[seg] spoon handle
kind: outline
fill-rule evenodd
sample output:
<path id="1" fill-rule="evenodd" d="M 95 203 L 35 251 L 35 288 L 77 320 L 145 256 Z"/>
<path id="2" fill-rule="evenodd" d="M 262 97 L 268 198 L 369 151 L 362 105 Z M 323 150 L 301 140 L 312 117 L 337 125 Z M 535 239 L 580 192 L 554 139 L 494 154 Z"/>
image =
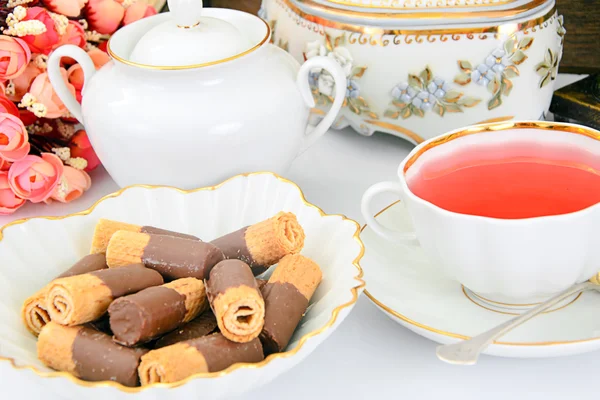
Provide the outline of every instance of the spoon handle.
<path id="1" fill-rule="evenodd" d="M 481 352 L 487 348 L 493 342 L 512 330 L 534 317 L 555 305 L 568 297 L 589 289 L 596 285 L 589 282 L 584 282 L 571 287 L 524 313 L 498 326 L 467 340 L 461 341 L 457 343 L 439 346 L 436 351 L 438 358 L 451 364 L 471 365 L 475 364 Z"/>

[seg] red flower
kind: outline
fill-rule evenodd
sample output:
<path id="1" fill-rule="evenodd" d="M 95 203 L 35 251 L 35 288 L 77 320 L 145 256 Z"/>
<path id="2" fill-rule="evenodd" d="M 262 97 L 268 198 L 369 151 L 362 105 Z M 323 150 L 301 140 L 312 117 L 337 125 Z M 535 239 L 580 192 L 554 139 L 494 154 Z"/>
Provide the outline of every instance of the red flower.
<path id="1" fill-rule="evenodd" d="M 99 159 L 93 149 L 90 142 L 85 130 L 80 130 L 75 133 L 72 139 L 69 147 L 71 151 L 71 158 L 79 157 L 83 158 L 87 160 L 88 164 L 85 171 L 91 171 L 99 166 L 101 163 Z"/>
<path id="2" fill-rule="evenodd" d="M 123 21 L 123 25 L 127 25 L 143 18 L 144 18 L 158 14 L 156 10 L 153 6 L 142 2 L 138 2 L 131 5 L 126 9 L 125 14 Z"/>
<path id="3" fill-rule="evenodd" d="M 19 109 L 19 117 L 25 126 L 28 126 L 34 123 L 38 120 L 38 117 L 28 110 L 24 109 Z"/>
<path id="4" fill-rule="evenodd" d="M 80 14 L 82 9 L 87 1 L 85 0 L 44 0 L 44 3 L 49 10 L 56 13 L 64 15 L 68 17 L 78 17 Z"/>
<path id="5" fill-rule="evenodd" d="M 34 62 L 30 62 L 21 74 L 12 80 L 15 90 L 15 94 L 7 97 L 14 102 L 20 102 L 23 96 L 28 92 L 32 82 L 37 76 L 43 72 L 43 71 L 36 66 Z"/>
<path id="6" fill-rule="evenodd" d="M 8 113 L 15 116 L 15 117 L 19 118 L 20 116 L 19 110 L 14 103 L 5 96 L 0 94 L 0 113 Z"/>
<path id="7" fill-rule="evenodd" d="M 103 34 L 112 34 L 117 30 L 123 19 L 125 12 L 125 8 L 117 2 L 113 0 L 90 0 L 86 6 L 87 16 L 87 20 L 91 29 Z"/>
<path id="8" fill-rule="evenodd" d="M 64 44 L 72 44 L 81 48 L 85 48 L 86 44 L 85 32 L 81 24 L 76 21 L 70 20 L 67 27 L 65 32 L 60 38 L 55 48 L 60 46 Z"/>
<path id="9" fill-rule="evenodd" d="M 21 38 L 26 42 L 33 53 L 40 53 L 48 55 L 56 44 L 59 42 L 60 37 L 57 31 L 54 20 L 53 20 L 48 12 L 43 7 L 34 7 L 30 8 L 27 8 L 27 15 L 22 21 L 37 20 L 43 23 L 46 28 L 45 32 L 35 35 L 26 35 Z"/>

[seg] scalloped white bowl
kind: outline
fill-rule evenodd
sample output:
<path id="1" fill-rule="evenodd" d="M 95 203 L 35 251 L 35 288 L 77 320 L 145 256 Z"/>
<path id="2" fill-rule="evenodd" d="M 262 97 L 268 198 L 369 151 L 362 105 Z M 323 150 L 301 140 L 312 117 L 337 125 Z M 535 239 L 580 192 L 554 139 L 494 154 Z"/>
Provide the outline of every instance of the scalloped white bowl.
<path id="1" fill-rule="evenodd" d="M 335 330 L 352 309 L 364 287 L 359 261 L 365 251 L 359 237 L 359 224 L 340 215 L 329 215 L 306 201 L 300 189 L 293 183 L 271 173 L 256 173 L 233 177 L 217 186 L 188 191 L 165 187 L 133 186 L 107 196 L 86 211 L 64 217 L 36 218 L 12 222 L 0 230 L 0 354 L 0 386 L 40 385 L 67 399 L 130 399 L 129 393 L 137 393 L 138 399 L 212 399 L 238 395 L 265 384 L 301 361 Z M 294 212 L 306 233 L 305 246 L 302 253 L 316 261 L 322 267 L 323 279 L 285 352 L 273 355 L 259 364 L 236 364 L 221 372 L 196 375 L 178 383 L 153 385 L 142 388 L 128 388 L 113 382 L 85 382 L 70 375 L 46 368 L 36 357 L 36 338 L 27 331 L 21 321 L 20 310 L 24 300 L 88 252 L 95 224 L 102 217 L 138 224 L 147 224 L 196 235 L 205 240 L 211 240 L 221 235 L 267 218 L 282 210 Z"/>

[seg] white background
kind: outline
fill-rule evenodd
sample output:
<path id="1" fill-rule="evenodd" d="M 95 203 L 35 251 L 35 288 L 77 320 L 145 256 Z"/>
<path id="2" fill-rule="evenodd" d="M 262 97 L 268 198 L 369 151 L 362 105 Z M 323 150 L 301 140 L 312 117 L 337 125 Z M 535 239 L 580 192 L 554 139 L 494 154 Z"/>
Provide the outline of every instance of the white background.
<path id="1" fill-rule="evenodd" d="M 438 360 L 435 355 L 436 344 L 402 327 L 389 319 L 363 295 L 352 312 L 338 329 L 301 364 L 279 377 L 273 382 L 241 398 L 244 399 L 365 399 L 369 398 L 438 399 L 517 399 L 537 400 L 564 399 L 587 395 L 598 398 L 600 384 L 600 352 L 553 359 L 508 359 L 482 356 L 477 366 L 463 367 L 447 365 Z M 296 160 L 286 177 L 296 182 L 303 190 L 308 200 L 324 209 L 328 213 L 340 213 L 363 223 L 360 213 L 360 200 L 363 192 L 374 182 L 394 179 L 397 166 L 412 148 L 410 144 L 395 137 L 379 134 L 367 138 L 347 129 L 342 131 L 330 131 L 315 145 Z M 119 188 L 101 168 L 92 174 L 93 188 L 81 198 L 72 204 L 34 205 L 28 204 L 12 217 L 0 217 L 0 226 L 19 218 L 40 215 L 61 215 L 85 209 L 101 197 Z M 27 398 L 42 398 L 42 394 L 34 387 L 12 387 L 6 383 L 0 391 L 0 399 Z M 380 209 L 396 199 L 383 197 L 375 209 Z M 561 85 L 571 81 L 576 77 L 559 76 Z M 46 392 L 43 399 L 57 398 Z"/>

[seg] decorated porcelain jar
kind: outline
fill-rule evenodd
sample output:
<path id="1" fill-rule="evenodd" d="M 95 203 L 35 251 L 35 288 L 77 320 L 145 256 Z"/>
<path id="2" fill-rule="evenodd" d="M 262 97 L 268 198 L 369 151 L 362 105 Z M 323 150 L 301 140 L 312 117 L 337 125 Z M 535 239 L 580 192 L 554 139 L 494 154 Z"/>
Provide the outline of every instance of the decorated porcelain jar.
<path id="1" fill-rule="evenodd" d="M 557 14 L 554 0 L 264 0 L 259 15 L 273 27 L 271 42 L 289 51 L 299 62 L 319 56 L 329 56 L 342 66 L 346 75 L 346 97 L 341 111 L 334 124 L 335 129 L 350 126 L 362 134 L 371 135 L 376 131 L 383 131 L 418 143 L 458 127 L 485 122 L 543 118 L 549 107 L 563 47 L 565 31 L 562 17 Z M 322 117 L 332 102 L 333 79 L 326 71 L 314 71 L 310 76 L 310 83 L 317 106 L 311 111 L 314 118 Z"/>
<path id="2" fill-rule="evenodd" d="M 121 29 L 112 36 L 108 44 L 108 52 L 112 60 L 97 71 L 88 55 L 78 47 L 66 45 L 53 52 L 48 62 L 49 77 L 58 95 L 70 111 L 86 128 L 94 149 L 112 178 L 121 186 L 136 184 L 168 185 L 188 189 L 211 185 L 237 174 L 267 170 L 282 174 L 296 157 L 329 129 L 344 101 L 346 77 L 341 66 L 329 57 L 316 57 L 301 64 L 288 53 L 269 43 L 271 30 L 268 24 L 256 16 L 239 11 L 215 8 L 203 9 L 201 0 L 169 0 L 170 12 L 143 19 Z M 309 123 L 310 111 L 315 105 L 309 83 L 309 75 L 315 71 L 325 71 L 339 84 L 327 116 L 313 126 Z M 82 104 L 78 103 L 63 81 L 60 64 L 61 57 L 75 58 L 82 67 L 85 77 Z"/>

